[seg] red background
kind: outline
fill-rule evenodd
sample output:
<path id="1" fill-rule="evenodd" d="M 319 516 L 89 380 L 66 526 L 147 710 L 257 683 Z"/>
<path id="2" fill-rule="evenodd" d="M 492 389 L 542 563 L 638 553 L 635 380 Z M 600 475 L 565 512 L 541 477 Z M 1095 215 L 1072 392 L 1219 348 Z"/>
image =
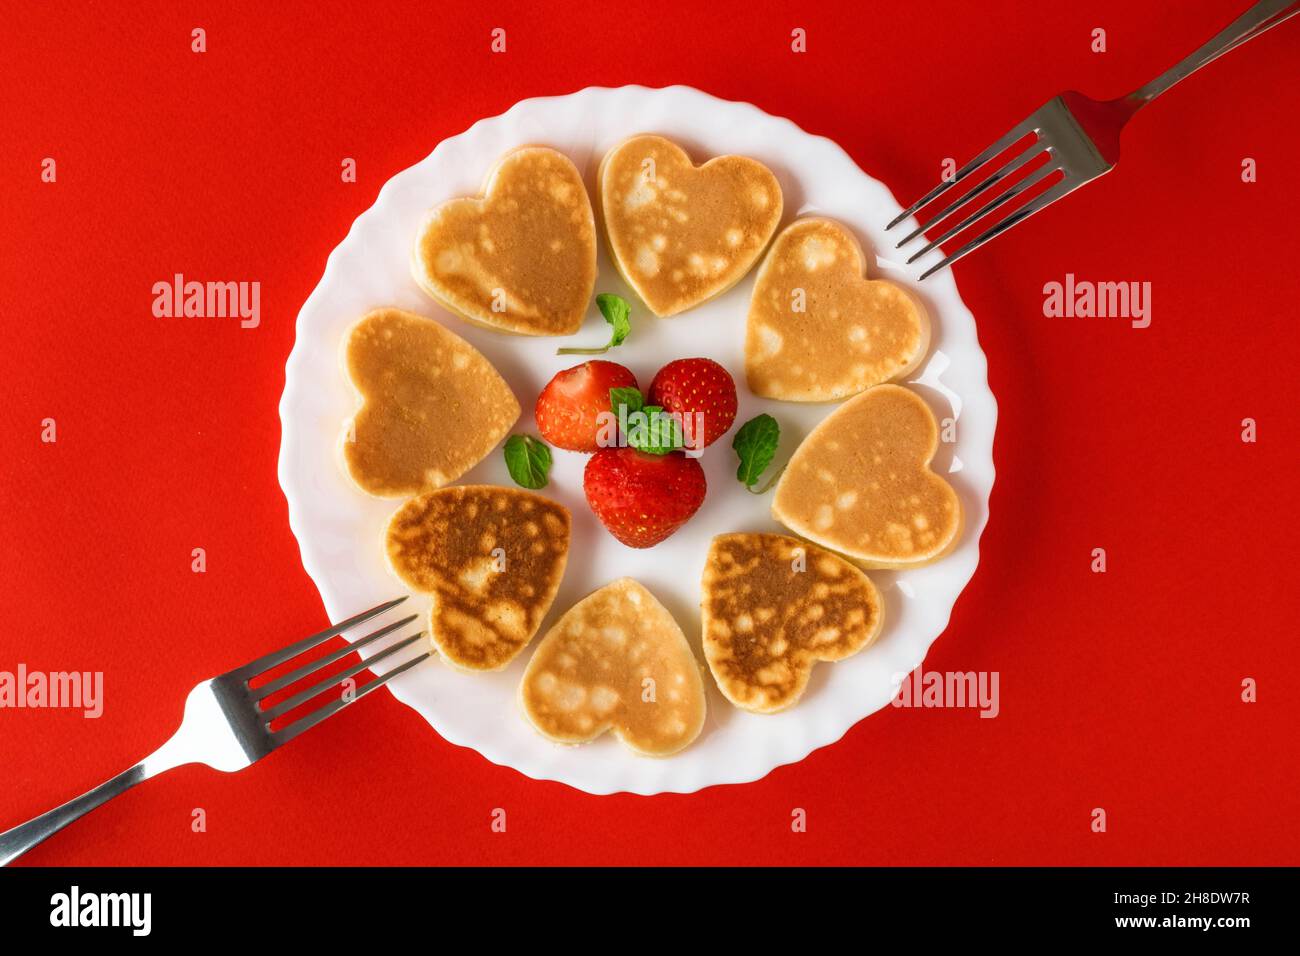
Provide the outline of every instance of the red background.
<path id="1" fill-rule="evenodd" d="M 956 267 L 960 289 L 977 318 L 999 407 L 996 484 L 979 569 L 925 667 L 1001 672 L 1001 716 L 981 721 L 973 710 L 886 710 L 855 726 L 843 740 L 754 784 L 682 796 L 599 798 L 527 778 L 442 741 L 421 718 L 382 692 L 240 775 L 184 767 L 132 791 L 29 854 L 34 864 L 616 863 L 1117 864 L 1297 864 L 1296 443 L 1296 247 L 1300 21 L 1290 22 L 1210 66 L 1140 115 L 1126 133 L 1119 169 Z M 194 9 L 5 4 L 0 91 L 0 287 L 4 311 L 0 670 L 104 670 L 107 704 L 99 721 L 66 711 L 0 710 L 0 827 L 19 822 L 123 769 L 166 738 L 190 686 L 325 622 L 318 596 L 302 569 L 276 478 L 279 398 L 297 310 L 319 278 L 327 255 L 391 175 L 423 158 L 438 141 L 525 98 L 597 85 L 682 83 L 753 104 L 840 142 L 868 172 L 908 199 L 936 180 L 942 157 L 966 158 L 1060 89 L 1113 97 L 1138 86 L 1208 38 L 1245 7 L 1245 1 L 767 5 L 712 0 L 675 9 L 643 4 L 200 5 Z M 151 284 L 172 275 L 262 281 L 262 325 L 151 317 Z M 1117 320 L 1044 318 L 1042 285 L 1069 272 L 1096 281 L 1151 281 L 1153 324 L 1140 332 Z M 490 30 L 508 29 L 508 54 L 489 53 Z M 191 548 L 207 548 L 208 573 L 190 573 Z M 1092 548 L 1107 548 L 1109 572 L 1090 573 Z M 58 444 L 39 442 L 44 417 L 58 420 Z M 791 28 L 807 29 L 808 53 L 790 52 Z M 39 181 L 43 157 L 57 158 L 57 184 Z M 1259 442 L 1240 441 L 1242 418 L 1258 419 Z M 1107 809 L 1109 832 L 1090 832 L 1092 808 Z M 359 182 L 339 181 L 345 156 L 357 158 Z M 1108 52 L 1090 52 L 1092 28 L 1108 30 Z M 207 29 L 208 52 L 189 51 L 194 26 Z M 1259 182 L 1241 182 L 1242 158 L 1257 159 Z M 493 808 L 508 810 L 508 832 L 489 831 Z M 1240 701 L 1244 677 L 1258 680 L 1258 703 Z M 792 808 L 807 810 L 808 832 L 791 833 Z M 190 832 L 193 808 L 207 810 L 207 833 Z"/>

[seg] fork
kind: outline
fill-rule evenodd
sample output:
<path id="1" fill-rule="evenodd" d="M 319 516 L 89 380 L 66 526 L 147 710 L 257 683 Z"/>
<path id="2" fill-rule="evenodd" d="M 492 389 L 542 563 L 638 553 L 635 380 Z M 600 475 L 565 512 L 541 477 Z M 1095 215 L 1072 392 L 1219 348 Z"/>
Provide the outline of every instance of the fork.
<path id="1" fill-rule="evenodd" d="M 1072 191 L 1110 171 L 1119 159 L 1119 132 L 1141 107 L 1219 56 L 1300 12 L 1300 0 L 1261 0 L 1196 51 L 1157 78 L 1125 97 L 1099 102 L 1072 90 L 1054 97 L 890 222 L 885 231 L 892 230 L 940 197 L 979 168 L 1024 140 L 1028 143 L 991 174 L 897 243 L 898 249 L 963 212 L 979 196 L 989 197 L 991 188 L 1046 154 L 1047 162 L 1030 169 L 1024 178 L 958 219 L 907 259 L 909 265 L 1020 195 L 1060 173 L 1061 177 L 1039 194 L 986 228 L 944 259 L 923 272 L 918 282 L 960 259 Z"/>
<path id="2" fill-rule="evenodd" d="M 391 669 L 360 687 L 274 731 L 270 727 L 274 720 L 422 638 L 422 631 L 406 637 L 369 658 L 324 679 L 272 706 L 262 707 L 258 703 L 357 650 L 411 623 L 419 616 L 414 614 L 387 625 L 350 644 L 257 687 L 250 687 L 250 681 L 356 626 L 383 614 L 408 599 L 404 596 L 379 605 L 316 634 L 195 686 L 187 696 L 182 725 L 163 746 L 139 763 L 79 797 L 0 834 L 0 865 L 5 865 L 77 819 L 139 783 L 181 765 L 198 762 L 227 773 L 243 769 L 430 656 L 428 651 Z"/>

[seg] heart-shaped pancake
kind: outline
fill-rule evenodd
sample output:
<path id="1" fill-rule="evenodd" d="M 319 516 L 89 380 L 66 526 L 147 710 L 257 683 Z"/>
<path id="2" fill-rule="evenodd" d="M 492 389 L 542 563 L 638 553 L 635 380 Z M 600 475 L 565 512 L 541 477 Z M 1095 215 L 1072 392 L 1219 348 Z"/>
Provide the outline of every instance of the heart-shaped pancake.
<path id="1" fill-rule="evenodd" d="M 502 377 L 474 347 L 436 322 L 399 309 L 387 308 L 368 312 L 344 337 L 342 362 L 361 405 L 344 426 L 340 447 L 346 472 L 360 489 L 379 498 L 403 497 L 452 482 L 484 458 L 507 433 L 520 414 L 519 404 Z"/>
<path id="2" fill-rule="evenodd" d="M 938 427 L 932 412 L 920 397 L 903 386 L 879 384 L 843 404 L 819 424 L 798 447 L 777 484 L 772 509 L 774 518 L 798 534 L 852 559 L 864 567 L 903 568 L 927 564 L 946 553 L 957 541 L 962 517 L 959 499 L 951 486 L 928 467 L 938 445 Z"/>
<path id="3" fill-rule="evenodd" d="M 579 330 L 591 299 L 596 275 L 596 232 L 590 199 L 578 170 L 566 156 L 552 149 L 533 146 L 505 153 L 490 172 L 481 197 L 453 199 L 432 209 L 424 220 L 414 249 L 412 272 L 419 285 L 440 304 L 471 322 L 500 331 L 525 335 L 568 335 Z"/>
<path id="4" fill-rule="evenodd" d="M 542 735 L 557 742 L 575 744 L 591 741 L 609 729 L 634 752 L 650 756 L 667 756 L 688 746 L 698 735 L 703 725 L 706 705 L 700 669 L 682 631 L 667 610 L 639 582 L 624 577 L 597 590 L 569 609 L 538 644 L 520 686 L 520 702 L 525 715 Z"/>
<path id="5" fill-rule="evenodd" d="M 570 537 L 570 514 L 565 508 L 547 498 L 517 489 L 492 486 L 455 486 L 422 494 L 404 504 L 391 518 L 386 531 L 387 560 L 397 577 L 412 590 L 432 597 L 429 634 L 444 660 L 467 670 L 498 670 L 505 667 L 532 639 L 554 598 L 566 566 Z"/>
<path id="6" fill-rule="evenodd" d="M 856 238 L 843 226 L 827 218 L 797 220 L 778 235 L 757 274 L 748 317 L 745 347 L 746 378 L 752 392 L 760 396 L 791 401 L 815 402 L 840 400 L 877 384 L 902 377 L 919 365 L 929 346 L 930 330 L 928 315 L 917 300 L 896 283 L 865 278 L 865 256 Z"/>
<path id="7" fill-rule="evenodd" d="M 660 136 L 638 135 L 619 144 L 603 158 L 598 176 L 604 228 L 613 261 L 624 278 L 656 316 L 672 316 L 726 291 L 749 271 L 774 233 L 783 211 L 782 188 L 771 171 L 754 159 L 732 155 L 716 157 L 696 168 L 683 148 Z"/>
<path id="8" fill-rule="evenodd" d="M 877 590 L 863 571 L 823 548 L 780 534 L 734 533 L 714 537 L 708 554 L 702 581 L 703 641 L 705 655 L 719 689 L 737 707 L 759 713 L 773 713 L 794 705 L 802 695 L 817 661 L 838 661 L 853 655 L 871 643 L 880 632 L 884 613 Z"/>

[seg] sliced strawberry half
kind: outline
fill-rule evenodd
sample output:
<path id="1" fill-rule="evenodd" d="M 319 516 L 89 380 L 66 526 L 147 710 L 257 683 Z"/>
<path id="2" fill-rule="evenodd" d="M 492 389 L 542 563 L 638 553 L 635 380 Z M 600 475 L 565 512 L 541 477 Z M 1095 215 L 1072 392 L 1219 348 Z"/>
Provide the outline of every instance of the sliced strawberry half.
<path id="1" fill-rule="evenodd" d="M 535 418 L 542 437 L 555 447 L 582 452 L 595 452 L 600 447 L 597 438 L 601 430 L 600 413 L 611 411 L 610 388 L 637 388 L 637 382 L 632 372 L 622 365 L 604 360 L 591 360 L 556 374 L 540 393 L 535 406 Z"/>

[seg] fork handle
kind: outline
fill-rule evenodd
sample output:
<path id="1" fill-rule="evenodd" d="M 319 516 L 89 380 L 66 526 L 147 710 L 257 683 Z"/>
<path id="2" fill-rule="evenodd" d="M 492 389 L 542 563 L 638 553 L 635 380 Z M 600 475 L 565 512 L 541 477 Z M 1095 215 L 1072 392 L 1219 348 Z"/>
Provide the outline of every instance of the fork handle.
<path id="1" fill-rule="evenodd" d="M 86 793 L 29 821 L 0 834 L 0 866 L 7 865 L 19 856 L 87 813 L 149 777 L 142 762 L 117 775 Z"/>
<path id="2" fill-rule="evenodd" d="M 1279 24 L 1300 11 L 1300 0 L 1262 0 L 1254 5 L 1206 43 L 1169 70 L 1125 98 L 1134 110 L 1146 104 L 1194 72 L 1228 51 Z"/>

